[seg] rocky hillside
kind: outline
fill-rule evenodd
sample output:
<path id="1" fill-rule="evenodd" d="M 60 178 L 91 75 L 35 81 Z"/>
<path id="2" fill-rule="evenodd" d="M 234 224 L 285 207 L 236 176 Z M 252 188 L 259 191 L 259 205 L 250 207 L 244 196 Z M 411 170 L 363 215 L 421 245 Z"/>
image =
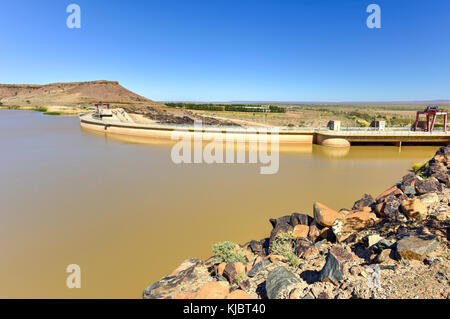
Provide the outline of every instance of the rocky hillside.
<path id="1" fill-rule="evenodd" d="M 157 298 L 210 299 L 214 298 L 263 299 L 330 299 L 365 298 L 450 298 L 449 245 L 450 218 L 449 214 L 450 192 L 450 145 L 440 149 L 430 161 L 403 177 L 401 181 L 375 198 L 367 194 L 353 204 L 351 209 L 334 210 L 318 202 L 313 205 L 314 217 L 297 213 L 270 220 L 273 228 L 269 237 L 261 240 L 253 240 L 243 245 L 226 242 L 216 244 L 213 249 L 213 256 L 205 261 L 192 258 L 185 261 L 169 275 L 145 289 L 143 298 Z"/>
<path id="2" fill-rule="evenodd" d="M 44 85 L 18 84 L 0 84 L 0 102 L 6 105 L 29 106 L 67 106 L 90 105 L 99 101 L 107 102 L 120 105 L 121 106 L 134 105 L 134 107 L 147 106 L 158 106 L 160 104 L 132 92 L 128 90 L 115 81 L 92 81 L 88 82 L 55 83 Z"/>

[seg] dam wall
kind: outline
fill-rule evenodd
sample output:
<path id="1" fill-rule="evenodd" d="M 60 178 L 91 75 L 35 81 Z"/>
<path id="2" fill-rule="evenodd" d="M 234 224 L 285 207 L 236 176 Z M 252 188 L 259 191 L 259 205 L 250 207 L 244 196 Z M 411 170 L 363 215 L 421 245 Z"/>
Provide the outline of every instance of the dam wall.
<path id="1" fill-rule="evenodd" d="M 254 133 L 251 129 L 240 127 L 208 127 L 204 126 L 198 129 L 192 125 L 167 125 L 155 123 L 148 124 L 141 123 L 123 122 L 112 120 L 101 120 L 94 117 L 90 114 L 80 115 L 80 123 L 81 127 L 99 132 L 144 137 L 170 139 L 175 133 L 178 137 L 191 136 L 195 133 L 202 133 L 204 139 L 217 139 L 217 138 L 247 141 L 253 139 L 259 139 L 258 129 L 254 129 Z M 278 138 L 280 143 L 309 144 L 313 144 L 314 133 L 313 129 L 306 129 L 294 131 L 278 131 Z M 267 135 L 270 138 L 270 129 Z"/>
<path id="2" fill-rule="evenodd" d="M 400 146 L 404 143 L 413 144 L 438 144 L 443 145 L 450 144 L 450 133 L 441 131 L 427 132 L 416 132 L 405 129 L 387 129 L 383 131 L 357 128 L 335 131 L 321 128 L 317 129 L 311 128 L 284 128 L 279 128 L 278 135 L 279 143 L 284 144 L 317 144 L 332 147 L 348 147 L 355 144 L 391 144 Z M 94 113 L 86 113 L 80 115 L 80 124 L 83 128 L 99 132 L 123 135 L 154 138 L 171 139 L 174 133 L 180 138 L 184 136 L 189 137 L 196 133 L 202 133 L 203 139 L 228 139 L 247 141 L 253 139 L 259 139 L 260 135 L 258 132 L 261 128 L 232 127 L 211 127 L 205 126 L 198 128 L 191 125 L 173 125 L 154 123 L 139 123 L 114 119 L 101 119 L 94 116 Z M 270 129 L 268 129 L 268 136 L 270 136 Z"/>

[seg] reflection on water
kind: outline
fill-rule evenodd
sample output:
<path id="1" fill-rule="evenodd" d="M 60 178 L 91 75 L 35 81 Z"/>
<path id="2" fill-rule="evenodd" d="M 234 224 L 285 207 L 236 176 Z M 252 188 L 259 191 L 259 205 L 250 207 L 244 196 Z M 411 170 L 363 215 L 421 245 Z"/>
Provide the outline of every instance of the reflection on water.
<path id="1" fill-rule="evenodd" d="M 80 129 L 78 119 L 74 117 L 48 117 L 36 112 L 0 110 L 0 200 L 2 204 L 0 228 L 0 248 L 2 255 L 0 262 L 0 297 L 75 298 L 139 298 L 145 287 L 171 271 L 184 259 L 190 257 L 208 258 L 215 242 L 227 240 L 243 243 L 251 239 L 261 239 L 270 232 L 269 218 L 296 212 L 311 213 L 313 201 L 318 200 L 334 208 L 350 207 L 364 192 L 376 195 L 397 181 L 414 163 L 424 161 L 435 153 L 437 146 L 403 147 L 400 153 L 398 147 L 378 146 L 356 146 L 346 150 L 325 148 L 313 145 L 281 147 L 279 173 L 272 175 L 259 175 L 259 164 L 173 164 L 170 158 L 171 144 L 166 141 L 139 141 L 132 137 L 99 135 Z M 66 289 L 66 267 L 70 264 L 79 264 L 82 272 L 82 289 Z"/>

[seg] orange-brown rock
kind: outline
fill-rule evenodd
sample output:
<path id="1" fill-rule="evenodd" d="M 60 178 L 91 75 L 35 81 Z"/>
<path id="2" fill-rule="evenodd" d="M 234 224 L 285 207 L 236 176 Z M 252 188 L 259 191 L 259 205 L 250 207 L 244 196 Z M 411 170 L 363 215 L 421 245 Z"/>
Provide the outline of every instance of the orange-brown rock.
<path id="1" fill-rule="evenodd" d="M 195 299 L 222 299 L 226 298 L 229 294 L 229 291 L 230 287 L 227 281 L 215 281 L 213 282 L 209 282 L 202 286 L 196 296 Z"/>
<path id="2" fill-rule="evenodd" d="M 280 261 L 284 259 L 284 257 L 280 255 L 271 255 L 270 254 L 269 259 L 272 263 L 277 263 L 275 262 Z"/>
<path id="3" fill-rule="evenodd" d="M 225 271 L 226 263 L 223 262 L 221 263 L 217 266 L 217 273 L 221 275 L 223 275 L 224 269 Z"/>
<path id="4" fill-rule="evenodd" d="M 253 261 L 255 257 L 255 254 L 249 249 L 245 249 L 244 251 L 244 255 L 245 255 L 248 261 Z"/>
<path id="5" fill-rule="evenodd" d="M 294 226 L 293 234 L 294 238 L 307 238 L 309 233 L 310 227 L 306 225 L 299 225 L 301 224 Z"/>
<path id="6" fill-rule="evenodd" d="M 420 199 L 416 198 L 413 198 L 406 201 L 405 201 L 401 204 L 401 208 L 404 214 L 410 219 L 423 220 L 427 218 L 428 212 L 427 207 L 422 203 Z"/>
<path id="7" fill-rule="evenodd" d="M 301 298 L 302 290 L 297 288 L 296 288 L 292 290 L 289 295 L 289 299 L 299 299 Z"/>
<path id="8" fill-rule="evenodd" d="M 175 295 L 174 295 L 173 299 L 194 299 L 196 297 L 196 293 L 190 292 L 186 292 L 184 293 L 179 293 Z"/>
<path id="9" fill-rule="evenodd" d="M 439 242 L 435 239 L 431 239 L 427 240 L 412 236 L 406 237 L 397 242 L 396 250 L 397 256 L 403 259 L 417 260 L 422 261 L 427 255 L 435 250 L 438 246 Z"/>
<path id="10" fill-rule="evenodd" d="M 230 293 L 226 298 L 227 299 L 257 299 L 246 292 L 240 289 L 237 289 Z"/>
<path id="11" fill-rule="evenodd" d="M 352 266 L 349 270 L 352 275 L 357 276 L 361 273 L 361 271 L 359 267 L 355 265 L 356 266 Z"/>
<path id="12" fill-rule="evenodd" d="M 314 247 L 309 247 L 303 254 L 303 258 L 307 260 L 311 259 L 318 255 L 319 254 L 319 250 L 318 249 Z"/>
<path id="13" fill-rule="evenodd" d="M 322 226 L 328 227 L 332 226 L 335 220 L 341 217 L 345 214 L 336 211 L 318 202 L 315 202 L 313 206 L 314 218 L 317 223 Z"/>
<path id="14" fill-rule="evenodd" d="M 371 212 L 372 208 L 371 210 L 371 207 L 366 206 L 362 208 L 362 211 L 367 212 Z"/>
<path id="15" fill-rule="evenodd" d="M 309 227 L 309 233 L 308 235 L 310 239 L 314 242 L 315 242 L 320 235 L 320 231 L 315 221 L 312 221 L 311 225 Z"/>
<path id="16" fill-rule="evenodd" d="M 379 215 L 383 215 L 383 208 L 385 203 L 383 202 L 380 203 L 375 206 L 375 212 L 379 214 Z"/>
<path id="17" fill-rule="evenodd" d="M 391 249 L 384 249 L 377 255 L 374 261 L 377 263 L 383 263 L 387 261 L 392 260 L 391 257 L 392 255 L 393 257 L 393 253 Z"/>
<path id="18" fill-rule="evenodd" d="M 332 227 L 333 232 L 339 242 L 343 241 L 351 235 L 351 234 L 370 226 L 373 226 L 377 220 L 376 214 L 362 211 L 352 212 L 342 218 L 336 219 Z"/>
<path id="19" fill-rule="evenodd" d="M 383 202 L 384 200 L 385 199 L 390 196 L 399 196 L 403 194 L 402 190 L 397 187 L 398 186 L 393 186 L 382 193 L 374 200 L 377 202 Z"/>

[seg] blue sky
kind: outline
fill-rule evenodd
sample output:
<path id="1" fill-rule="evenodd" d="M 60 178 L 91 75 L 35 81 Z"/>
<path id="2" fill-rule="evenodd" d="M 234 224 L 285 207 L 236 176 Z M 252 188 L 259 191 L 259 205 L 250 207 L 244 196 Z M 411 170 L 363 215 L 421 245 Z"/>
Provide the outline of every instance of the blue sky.
<path id="1" fill-rule="evenodd" d="M 233 0 L 162 0 L 156 1 L 56 0 L 24 1 L 1 1 L 0 8 L 0 83 L 43 83 L 107 79 L 117 80 L 127 88 L 154 100 L 221 101 L 384 101 L 450 99 L 450 0 L 421 1 L 415 0 L 275 0 L 271 1 Z M 81 8 L 81 29 L 67 29 L 66 24 L 66 6 L 76 2 Z M 366 8 L 371 2 L 381 6 L 381 29 L 369 29 L 366 25 Z"/>

